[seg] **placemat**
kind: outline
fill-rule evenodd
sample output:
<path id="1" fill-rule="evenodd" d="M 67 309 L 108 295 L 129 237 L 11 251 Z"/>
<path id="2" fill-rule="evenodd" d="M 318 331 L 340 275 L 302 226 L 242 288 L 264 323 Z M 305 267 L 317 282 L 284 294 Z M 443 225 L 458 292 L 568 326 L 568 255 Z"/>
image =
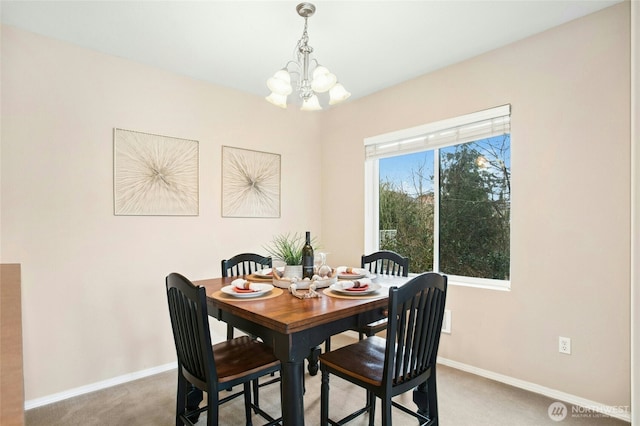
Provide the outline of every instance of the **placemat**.
<path id="1" fill-rule="evenodd" d="M 250 274 L 246 276 L 245 279 L 252 282 L 266 282 L 270 283 L 274 280 L 271 278 L 267 278 L 259 276 L 257 276 L 253 274 Z"/>
<path id="2" fill-rule="evenodd" d="M 328 288 L 321 290 L 325 295 L 336 298 L 353 299 L 372 299 L 386 297 L 383 291 L 385 289 L 384 287 L 379 290 L 375 292 L 365 295 L 358 295 L 350 296 L 352 295 L 343 294 L 335 292 Z"/>
<path id="3" fill-rule="evenodd" d="M 211 298 L 227 301 L 239 302 L 264 300 L 280 296 L 283 292 L 283 290 L 279 288 L 274 287 L 270 292 L 261 296 L 245 298 L 235 297 L 222 292 L 221 290 L 216 291 L 210 295 Z"/>

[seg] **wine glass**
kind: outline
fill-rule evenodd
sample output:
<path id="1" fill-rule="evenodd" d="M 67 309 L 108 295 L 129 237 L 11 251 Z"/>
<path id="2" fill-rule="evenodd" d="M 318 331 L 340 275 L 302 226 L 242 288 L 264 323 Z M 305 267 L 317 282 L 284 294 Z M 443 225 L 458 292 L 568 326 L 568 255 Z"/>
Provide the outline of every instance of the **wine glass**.
<path id="1" fill-rule="evenodd" d="M 327 252 L 318 252 L 316 257 L 314 259 L 314 263 L 316 267 L 316 274 L 320 276 L 320 277 L 324 277 L 328 276 L 331 272 L 331 267 L 326 264 L 326 258 Z"/>

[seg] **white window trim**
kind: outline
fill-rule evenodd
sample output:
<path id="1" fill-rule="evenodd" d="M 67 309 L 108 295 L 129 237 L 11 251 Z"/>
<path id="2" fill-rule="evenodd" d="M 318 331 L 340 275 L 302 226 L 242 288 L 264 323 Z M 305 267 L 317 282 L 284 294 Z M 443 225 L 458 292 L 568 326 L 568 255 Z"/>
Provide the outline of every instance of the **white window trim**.
<path id="1" fill-rule="evenodd" d="M 510 115 L 510 105 L 504 105 L 498 107 L 436 122 L 365 138 L 364 142 L 365 148 L 370 145 L 393 144 L 399 141 L 410 141 L 417 140 L 427 134 L 484 120 Z M 365 159 L 364 170 L 364 181 L 365 185 L 364 192 L 365 199 L 364 214 L 364 245 L 365 253 L 371 253 L 379 250 L 378 226 L 379 220 L 379 192 L 373 189 L 379 186 L 379 159 L 388 156 L 400 155 L 398 152 L 393 154 Z M 454 275 L 448 275 L 448 283 L 452 285 L 505 291 L 509 291 L 511 287 L 511 281 L 460 276 Z M 438 148 L 442 146 L 432 146 L 427 144 L 422 147 L 413 151 L 418 151 Z"/>

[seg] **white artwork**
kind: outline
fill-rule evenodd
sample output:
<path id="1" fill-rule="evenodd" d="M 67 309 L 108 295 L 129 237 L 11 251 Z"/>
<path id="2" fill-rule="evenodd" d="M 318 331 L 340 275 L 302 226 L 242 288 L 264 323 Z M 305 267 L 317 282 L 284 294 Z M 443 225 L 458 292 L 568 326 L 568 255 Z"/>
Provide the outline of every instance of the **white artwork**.
<path id="1" fill-rule="evenodd" d="M 197 141 L 175 138 L 119 129 L 114 129 L 114 215 L 199 215 L 198 161 L 199 149 Z"/>
<path id="2" fill-rule="evenodd" d="M 280 217 L 280 155 L 276 154 L 223 146 L 222 151 L 222 217 L 254 217 L 273 218 Z"/>

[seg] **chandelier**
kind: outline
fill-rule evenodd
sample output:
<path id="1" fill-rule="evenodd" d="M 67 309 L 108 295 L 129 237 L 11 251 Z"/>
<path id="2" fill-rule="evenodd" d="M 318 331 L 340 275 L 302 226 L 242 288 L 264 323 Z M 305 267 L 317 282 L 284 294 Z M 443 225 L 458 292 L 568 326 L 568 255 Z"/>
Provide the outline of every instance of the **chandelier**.
<path id="1" fill-rule="evenodd" d="M 288 62 L 284 67 L 275 73 L 273 77 L 268 79 L 267 86 L 273 92 L 265 99 L 271 103 L 282 108 L 287 108 L 287 98 L 292 92 L 291 74 L 296 74 L 296 88 L 302 101 L 301 110 L 306 111 L 322 110 L 317 93 L 329 92 L 329 104 L 334 105 L 347 99 L 351 94 L 345 89 L 343 85 L 337 82 L 337 77 L 325 67 L 320 65 L 316 59 L 309 58 L 314 49 L 308 44 L 307 21 L 315 12 L 315 6 L 310 3 L 300 3 L 296 8 L 297 13 L 305 20 L 303 33 L 296 46 L 295 51 L 296 59 Z M 313 66 L 312 73 L 309 66 Z"/>

